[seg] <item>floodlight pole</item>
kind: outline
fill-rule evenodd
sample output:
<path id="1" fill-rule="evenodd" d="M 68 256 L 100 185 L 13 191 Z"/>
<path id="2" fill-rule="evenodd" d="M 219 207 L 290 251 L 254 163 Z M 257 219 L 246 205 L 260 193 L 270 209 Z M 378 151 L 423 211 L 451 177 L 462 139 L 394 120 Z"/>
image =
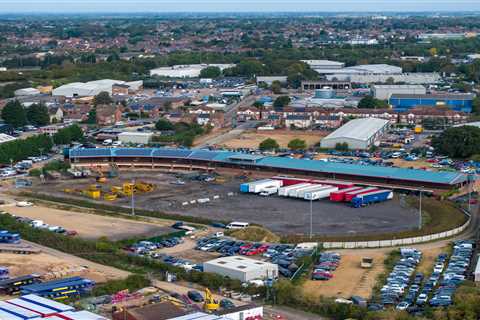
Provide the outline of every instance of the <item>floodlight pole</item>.
<path id="1" fill-rule="evenodd" d="M 310 199 L 310 239 L 312 239 L 313 235 L 313 201 L 314 200 Z"/>
<path id="2" fill-rule="evenodd" d="M 424 190 L 420 189 L 419 202 L 419 225 L 418 227 L 420 231 L 422 227 L 422 191 Z"/>

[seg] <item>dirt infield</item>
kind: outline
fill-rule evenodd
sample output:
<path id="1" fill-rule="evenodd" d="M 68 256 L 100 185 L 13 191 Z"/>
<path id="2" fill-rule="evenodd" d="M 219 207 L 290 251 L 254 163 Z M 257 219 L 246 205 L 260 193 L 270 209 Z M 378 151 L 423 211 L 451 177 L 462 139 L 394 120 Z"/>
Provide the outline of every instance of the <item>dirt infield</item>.
<path id="1" fill-rule="evenodd" d="M 79 236 L 88 239 L 97 239 L 100 237 L 106 237 L 112 240 L 126 239 L 141 236 L 154 236 L 174 231 L 168 227 L 169 223 L 167 222 L 155 224 L 151 223 L 136 221 L 114 217 L 96 215 L 80 212 L 57 209 L 36 205 L 31 207 L 17 207 L 13 206 L 3 207 L 4 210 L 14 215 L 42 221 L 50 225 L 57 225 L 69 230 L 73 230 L 77 231 Z"/>
<path id="2" fill-rule="evenodd" d="M 305 132 L 301 131 L 279 130 L 272 131 L 248 132 L 242 134 L 239 138 L 235 138 L 227 141 L 222 144 L 229 148 L 258 148 L 259 144 L 264 140 L 268 138 L 271 138 L 277 141 L 281 148 L 286 148 L 289 142 L 294 139 L 300 139 L 305 140 L 308 146 L 312 146 L 320 142 L 321 138 L 327 135 L 325 132 L 317 131 L 307 131 Z"/>

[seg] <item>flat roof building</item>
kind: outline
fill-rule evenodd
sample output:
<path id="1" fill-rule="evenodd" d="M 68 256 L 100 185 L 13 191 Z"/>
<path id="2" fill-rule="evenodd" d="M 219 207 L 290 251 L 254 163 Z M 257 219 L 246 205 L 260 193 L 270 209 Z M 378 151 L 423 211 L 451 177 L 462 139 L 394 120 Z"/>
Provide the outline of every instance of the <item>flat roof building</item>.
<path id="1" fill-rule="evenodd" d="M 165 67 L 162 67 L 150 70 L 150 76 L 159 76 L 175 78 L 192 78 L 199 77 L 202 70 L 208 67 L 217 67 L 223 71 L 224 69 L 231 68 L 235 66 L 234 64 L 193 64 L 189 65 L 177 65 Z"/>
<path id="2" fill-rule="evenodd" d="M 153 133 L 149 132 L 123 132 L 118 135 L 118 140 L 125 144 L 130 144 L 128 143 L 137 144 L 146 144 L 150 143 L 153 136 Z"/>
<path id="3" fill-rule="evenodd" d="M 208 261 L 203 263 L 204 271 L 215 273 L 245 282 L 252 280 L 259 279 L 274 278 L 278 277 L 278 266 L 272 263 L 260 261 L 240 256 L 231 256 L 229 257 L 224 257 Z"/>
<path id="4" fill-rule="evenodd" d="M 81 97 L 88 97 L 97 95 L 101 92 L 107 92 L 112 96 L 112 87 L 116 85 L 128 85 L 131 91 L 137 91 L 143 87 L 143 81 L 139 81 L 127 82 L 119 80 L 104 79 L 84 83 L 80 82 L 70 83 L 59 87 L 53 90 L 52 93 L 53 96 L 63 96 L 68 98 Z"/>
<path id="5" fill-rule="evenodd" d="M 341 62 L 334 61 L 328 60 L 300 60 L 303 62 L 307 64 L 313 69 L 314 69 L 337 70 L 345 67 L 345 63 Z"/>
<path id="6" fill-rule="evenodd" d="M 421 106 L 428 107 L 435 107 L 444 106 L 456 111 L 459 111 L 469 113 L 472 111 L 474 94 L 468 93 L 458 93 L 454 94 L 394 94 L 390 97 L 389 102 L 393 107 L 395 111 L 403 112 L 415 107 Z"/>
<path id="7" fill-rule="evenodd" d="M 360 119 L 355 119 L 350 121 L 321 140 L 321 147 L 331 149 L 335 148 L 337 144 L 346 143 L 350 149 L 369 149 L 375 142 L 389 127 L 389 121 L 387 120 L 375 118 L 364 118 Z"/>
<path id="8" fill-rule="evenodd" d="M 388 100 L 392 94 L 426 94 L 426 88 L 422 85 L 406 85 L 375 85 L 371 86 L 373 94 L 376 99 L 384 100 Z"/>

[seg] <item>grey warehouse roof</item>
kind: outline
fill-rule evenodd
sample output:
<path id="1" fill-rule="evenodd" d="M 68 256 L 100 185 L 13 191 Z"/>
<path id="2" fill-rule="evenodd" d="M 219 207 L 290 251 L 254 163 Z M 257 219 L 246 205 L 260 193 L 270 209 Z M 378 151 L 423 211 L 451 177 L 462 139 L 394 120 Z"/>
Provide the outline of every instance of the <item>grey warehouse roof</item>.
<path id="1" fill-rule="evenodd" d="M 327 136 L 322 140 L 345 138 L 356 140 L 365 141 L 371 138 L 374 134 L 380 130 L 390 122 L 387 120 L 375 118 L 364 118 L 362 119 L 358 119 L 352 120 L 348 122 L 344 125 Z"/>
<path id="2" fill-rule="evenodd" d="M 394 99 L 430 99 L 451 100 L 470 100 L 474 99 L 475 95 L 470 93 L 466 93 L 462 94 L 392 94 L 391 98 Z"/>

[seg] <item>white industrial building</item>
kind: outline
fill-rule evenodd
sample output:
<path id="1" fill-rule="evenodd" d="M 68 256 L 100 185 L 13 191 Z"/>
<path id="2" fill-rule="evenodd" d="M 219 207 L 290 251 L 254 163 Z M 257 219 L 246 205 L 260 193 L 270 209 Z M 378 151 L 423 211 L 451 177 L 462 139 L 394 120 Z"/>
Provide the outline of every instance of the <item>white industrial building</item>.
<path id="1" fill-rule="evenodd" d="M 118 134 L 118 140 L 124 144 L 148 144 L 152 141 L 153 133 L 149 132 L 121 132 L 123 133 Z"/>
<path id="2" fill-rule="evenodd" d="M 57 88 L 52 91 L 52 96 L 62 96 L 70 98 L 77 97 L 86 97 L 98 95 L 101 92 L 107 92 L 112 96 L 112 87 L 115 85 L 128 85 L 130 91 L 138 91 L 143 85 L 143 81 L 139 81 L 127 82 L 119 80 L 103 79 L 104 80 L 89 81 L 91 82 L 83 83 L 79 82 L 66 84 Z"/>
<path id="3" fill-rule="evenodd" d="M 441 75 L 438 73 L 411 73 L 389 74 L 359 74 L 337 73 L 329 74 L 325 76 L 327 80 L 332 81 L 349 81 L 353 83 L 386 83 L 392 81 L 395 83 L 418 84 L 433 84 L 439 82 L 441 79 Z"/>
<path id="4" fill-rule="evenodd" d="M 388 100 L 392 94 L 426 94 L 426 88 L 422 85 L 373 85 L 372 90 L 373 94 L 376 99 L 384 100 Z"/>
<path id="5" fill-rule="evenodd" d="M 25 96 L 31 96 L 40 94 L 40 92 L 38 89 L 34 88 L 21 88 L 23 89 L 19 89 L 13 92 L 16 97 Z"/>
<path id="6" fill-rule="evenodd" d="M 286 83 L 287 81 L 287 76 L 257 76 L 256 78 L 256 82 L 257 84 L 264 83 L 270 86 L 274 83 L 273 82 L 277 81 L 281 83 Z"/>
<path id="7" fill-rule="evenodd" d="M 363 150 L 368 149 L 377 141 L 380 136 L 388 130 L 389 126 L 389 121 L 387 120 L 375 118 L 364 118 L 360 119 L 355 119 L 348 122 L 321 140 L 321 147 L 331 149 L 335 148 L 338 143 L 347 143 L 350 149 L 359 149 Z"/>
<path id="8" fill-rule="evenodd" d="M 342 69 L 345 67 L 345 63 L 341 62 L 334 61 L 328 60 L 300 60 L 303 62 L 309 65 L 312 69 L 317 70 L 315 69 L 322 70 L 337 70 Z"/>
<path id="9" fill-rule="evenodd" d="M 162 67 L 150 70 L 150 76 L 159 76 L 175 78 L 190 78 L 199 77 L 202 70 L 208 67 L 217 67 L 223 71 L 224 69 L 231 68 L 235 66 L 234 64 L 193 64 L 189 65 L 177 65 L 166 67 Z"/>
<path id="10" fill-rule="evenodd" d="M 255 260 L 241 256 L 232 256 L 228 257 L 224 257 L 208 261 L 203 263 L 204 271 L 215 273 L 245 282 L 258 279 L 274 278 L 278 277 L 278 266 L 272 263 Z"/>

